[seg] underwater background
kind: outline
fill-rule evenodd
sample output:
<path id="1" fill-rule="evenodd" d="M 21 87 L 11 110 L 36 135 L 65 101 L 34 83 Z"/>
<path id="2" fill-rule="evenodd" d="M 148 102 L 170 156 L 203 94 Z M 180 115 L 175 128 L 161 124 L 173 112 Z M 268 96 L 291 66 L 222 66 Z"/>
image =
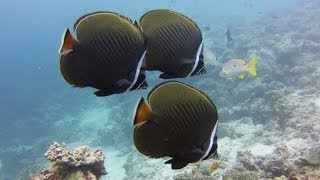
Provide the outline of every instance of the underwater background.
<path id="1" fill-rule="evenodd" d="M 0 54 L 0 81 L 1 85 L 0 108 L 0 179 L 25 179 L 50 163 L 43 156 L 53 141 L 64 142 L 71 147 L 87 145 L 93 148 L 102 148 L 106 155 L 105 166 L 108 174 L 101 179 L 187 179 L 196 178 L 219 179 L 234 179 L 241 177 L 256 179 L 285 179 L 291 176 L 320 179 L 320 47 L 320 1 L 316 0 L 194 0 L 172 0 L 150 1 L 144 0 L 128 1 L 122 0 L 82 1 L 0 0 L 1 29 L 0 34 L 1 43 Z M 185 14 L 193 19 L 203 31 L 204 45 L 215 58 L 214 63 L 206 66 L 207 74 L 178 80 L 185 82 L 205 92 L 216 104 L 219 116 L 218 142 L 219 168 L 210 174 L 203 172 L 211 164 L 210 160 L 190 165 L 181 170 L 172 171 L 169 165 L 164 165 L 165 159 L 149 159 L 138 152 L 133 145 L 133 111 L 140 98 L 144 96 L 156 85 L 161 82 L 157 72 L 147 72 L 148 89 L 102 97 L 92 95 L 94 89 L 88 88 L 80 89 L 72 87 L 63 80 L 59 68 L 59 57 L 58 50 L 64 29 L 72 26 L 76 19 L 86 13 L 101 10 L 116 11 L 137 20 L 146 12 L 158 8 L 168 8 Z M 250 59 L 254 54 L 258 57 L 256 77 L 249 76 L 244 79 L 229 80 L 218 76 L 222 64 L 233 58 Z M 229 29 L 234 42 L 228 47 L 225 33 Z"/>

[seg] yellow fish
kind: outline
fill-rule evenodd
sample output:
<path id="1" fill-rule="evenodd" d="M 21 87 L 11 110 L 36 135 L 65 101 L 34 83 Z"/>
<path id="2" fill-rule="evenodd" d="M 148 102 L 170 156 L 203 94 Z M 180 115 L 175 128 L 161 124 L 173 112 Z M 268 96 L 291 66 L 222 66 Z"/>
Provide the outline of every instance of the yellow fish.
<path id="1" fill-rule="evenodd" d="M 214 160 L 212 164 L 207 168 L 209 169 L 207 169 L 209 174 L 211 174 L 216 170 L 219 168 L 219 161 L 215 160 Z"/>
<path id="2" fill-rule="evenodd" d="M 244 61 L 246 60 L 240 59 L 232 59 L 227 62 L 223 65 L 222 69 L 219 74 L 222 77 L 230 79 L 235 79 L 237 78 L 244 79 L 245 75 L 248 73 L 252 75 L 252 76 L 256 76 L 256 69 L 257 57 L 255 56 L 248 62 Z"/>

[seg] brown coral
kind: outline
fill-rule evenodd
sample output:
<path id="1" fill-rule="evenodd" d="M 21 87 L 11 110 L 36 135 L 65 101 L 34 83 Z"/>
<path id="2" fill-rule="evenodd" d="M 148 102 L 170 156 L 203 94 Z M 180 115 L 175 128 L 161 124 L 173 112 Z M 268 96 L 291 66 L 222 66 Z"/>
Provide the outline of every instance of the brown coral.
<path id="1" fill-rule="evenodd" d="M 233 169 L 232 170 L 228 170 L 225 174 L 223 178 L 223 180 L 259 180 L 260 178 L 259 173 L 254 171 L 240 171 Z"/>
<path id="2" fill-rule="evenodd" d="M 99 149 L 91 152 L 88 146 L 82 146 L 72 149 L 68 149 L 65 144 L 61 144 L 54 142 L 49 148 L 45 154 L 45 157 L 49 160 L 53 162 L 53 165 L 49 168 L 44 169 L 39 172 L 29 179 L 35 180 L 46 179 L 51 180 L 66 179 L 93 180 L 97 179 L 101 176 L 107 174 L 104 165 L 105 154 Z"/>

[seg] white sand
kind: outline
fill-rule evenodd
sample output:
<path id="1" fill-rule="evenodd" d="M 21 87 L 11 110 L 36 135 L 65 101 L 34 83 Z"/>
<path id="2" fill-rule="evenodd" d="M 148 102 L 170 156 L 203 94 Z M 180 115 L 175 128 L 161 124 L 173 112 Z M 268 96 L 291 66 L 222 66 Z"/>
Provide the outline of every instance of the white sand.
<path id="1" fill-rule="evenodd" d="M 123 157 L 118 156 L 119 154 L 119 153 L 116 149 L 109 147 L 106 149 L 104 149 L 105 155 L 106 153 L 105 166 L 108 174 L 101 179 L 121 180 L 123 180 L 126 176 L 125 170 L 124 167 L 123 167 L 126 162 L 127 158 L 126 156 L 121 156 Z"/>
<path id="2" fill-rule="evenodd" d="M 315 106 L 318 108 L 320 108 L 320 98 L 318 98 L 314 100 Z"/>
<path id="3" fill-rule="evenodd" d="M 109 115 L 110 109 L 102 108 L 91 108 L 81 113 L 80 117 L 82 118 L 79 125 L 80 127 L 84 127 L 87 129 L 97 130 L 98 129 L 103 128 Z"/>
<path id="4" fill-rule="evenodd" d="M 250 150 L 252 152 L 253 156 L 261 156 L 263 157 L 269 154 L 272 154 L 275 148 L 274 146 L 270 146 L 259 143 L 255 143 L 257 144 L 253 145 L 247 149 Z"/>

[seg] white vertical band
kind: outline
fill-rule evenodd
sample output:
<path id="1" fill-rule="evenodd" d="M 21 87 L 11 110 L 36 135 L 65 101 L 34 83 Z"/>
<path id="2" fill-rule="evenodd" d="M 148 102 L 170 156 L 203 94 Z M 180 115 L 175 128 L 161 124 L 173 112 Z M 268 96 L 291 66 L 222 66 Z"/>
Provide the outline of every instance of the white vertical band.
<path id="1" fill-rule="evenodd" d="M 138 63 L 136 70 L 135 76 L 133 81 L 130 86 L 126 91 L 130 91 L 130 89 L 134 86 L 138 79 L 140 71 L 140 69 L 143 63 L 143 61 L 145 57 L 146 51 L 144 51 L 143 56 L 142 54 L 141 58 Z"/>
<path id="2" fill-rule="evenodd" d="M 188 77 L 191 76 L 191 75 L 194 71 L 198 65 L 200 59 L 200 55 L 203 45 L 203 41 L 202 41 L 199 47 L 197 52 L 196 57 L 195 63 L 192 70 L 191 71 L 188 75 Z"/>
<path id="3" fill-rule="evenodd" d="M 217 130 L 217 124 L 219 123 L 216 122 L 215 126 L 211 134 L 210 138 L 210 142 L 208 148 L 205 153 L 200 160 L 203 160 L 209 153 L 213 145 L 213 141 Z"/>

